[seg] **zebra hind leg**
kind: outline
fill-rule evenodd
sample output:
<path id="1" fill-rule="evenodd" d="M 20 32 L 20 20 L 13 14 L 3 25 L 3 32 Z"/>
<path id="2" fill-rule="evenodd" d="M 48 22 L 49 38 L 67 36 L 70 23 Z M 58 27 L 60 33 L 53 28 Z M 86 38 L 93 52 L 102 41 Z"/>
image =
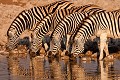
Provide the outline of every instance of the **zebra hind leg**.
<path id="1" fill-rule="evenodd" d="M 107 41 L 104 48 L 104 50 L 106 54 L 107 57 L 109 54 L 108 45 Z"/>
<path id="2" fill-rule="evenodd" d="M 108 60 L 113 60 L 114 58 L 114 56 L 113 55 L 109 55 L 108 47 L 108 43 L 106 43 L 105 46 L 104 50 L 106 54 L 106 59 L 104 60 L 110 61 Z"/>
<path id="3" fill-rule="evenodd" d="M 103 58 L 103 51 L 105 47 L 107 39 L 107 33 L 102 33 L 100 36 L 100 55 L 99 60 L 102 60 Z"/>

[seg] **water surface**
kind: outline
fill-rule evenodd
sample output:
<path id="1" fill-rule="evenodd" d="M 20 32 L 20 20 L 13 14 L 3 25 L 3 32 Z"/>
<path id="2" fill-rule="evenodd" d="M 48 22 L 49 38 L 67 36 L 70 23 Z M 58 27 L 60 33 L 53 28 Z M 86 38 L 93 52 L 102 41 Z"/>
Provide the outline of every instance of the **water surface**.
<path id="1" fill-rule="evenodd" d="M 88 60 L 86 61 L 78 57 L 73 60 L 58 58 L 49 58 L 41 56 L 38 56 L 34 58 L 30 59 L 29 54 L 24 53 L 22 54 L 15 54 L 13 53 L 8 56 L 4 55 L 0 55 L 0 80 L 120 80 L 120 60 L 118 59 L 116 59 L 112 61 L 104 61 L 92 60 Z M 88 58 L 90 57 L 85 57 Z"/>

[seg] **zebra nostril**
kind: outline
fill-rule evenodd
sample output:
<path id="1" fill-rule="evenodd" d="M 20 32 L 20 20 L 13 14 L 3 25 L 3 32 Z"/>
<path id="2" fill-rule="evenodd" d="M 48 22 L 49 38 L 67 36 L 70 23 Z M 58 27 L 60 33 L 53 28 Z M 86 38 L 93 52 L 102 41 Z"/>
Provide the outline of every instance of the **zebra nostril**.
<path id="1" fill-rule="evenodd" d="M 52 51 L 48 51 L 46 55 L 46 56 L 51 57 L 52 57 Z"/>
<path id="2" fill-rule="evenodd" d="M 66 56 L 69 56 L 70 54 L 67 50 L 65 53 Z"/>
<path id="3" fill-rule="evenodd" d="M 6 46 L 6 50 L 8 53 L 9 49 L 9 48 L 10 47 Z"/>
<path id="4" fill-rule="evenodd" d="M 37 56 L 40 56 L 40 50 L 37 50 L 37 52 L 35 52 Z"/>
<path id="5" fill-rule="evenodd" d="M 30 51 L 29 55 L 30 53 L 30 57 L 35 57 L 36 56 L 35 52 Z"/>
<path id="6" fill-rule="evenodd" d="M 73 56 L 76 57 L 79 55 L 75 53 L 74 54 L 73 52 Z"/>
<path id="7" fill-rule="evenodd" d="M 11 45 L 7 44 L 5 45 L 6 51 L 10 51 L 11 49 L 10 50 L 10 46 Z"/>

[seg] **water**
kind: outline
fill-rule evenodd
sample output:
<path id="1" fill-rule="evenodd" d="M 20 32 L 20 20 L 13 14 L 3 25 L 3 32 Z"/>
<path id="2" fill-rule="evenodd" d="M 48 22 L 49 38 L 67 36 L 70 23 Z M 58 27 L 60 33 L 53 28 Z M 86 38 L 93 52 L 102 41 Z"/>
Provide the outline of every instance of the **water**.
<path id="1" fill-rule="evenodd" d="M 15 53 L 17 54 L 12 53 L 14 54 L 8 55 L 10 56 L 0 55 L 0 80 L 120 80 L 120 60 L 118 59 L 116 59 L 112 61 L 97 61 L 96 59 L 92 60 L 89 60 L 85 61 L 85 60 L 78 57 L 73 60 L 70 60 L 66 58 L 62 59 L 63 58 L 54 58 L 54 59 L 41 56 L 36 57 L 32 59 L 30 59 L 29 55 L 25 53 L 19 54 Z M 85 57 L 88 58 L 90 57 Z"/>

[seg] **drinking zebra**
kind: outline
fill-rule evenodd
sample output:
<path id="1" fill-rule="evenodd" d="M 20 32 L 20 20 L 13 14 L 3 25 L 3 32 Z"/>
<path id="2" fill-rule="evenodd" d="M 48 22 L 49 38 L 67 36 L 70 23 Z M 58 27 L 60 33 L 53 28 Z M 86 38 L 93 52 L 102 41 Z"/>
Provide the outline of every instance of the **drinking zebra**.
<path id="1" fill-rule="evenodd" d="M 47 16 L 45 16 L 47 17 L 43 19 L 34 30 L 33 35 L 33 41 L 31 45 L 31 48 L 32 52 L 36 52 L 41 48 L 43 37 L 44 39 L 45 34 L 46 34 L 50 31 L 52 32 L 56 26 L 60 21 L 63 22 L 68 18 L 70 18 L 72 20 L 72 18 L 75 18 L 77 22 L 77 19 L 76 18 L 80 17 L 81 20 L 78 20 L 78 22 L 80 21 L 86 16 L 93 14 L 97 12 L 100 12 L 104 10 L 102 9 L 98 6 L 91 4 L 87 4 L 89 5 L 86 5 L 78 7 L 73 7 L 70 9 L 62 9 L 57 11 L 53 14 L 51 14 Z M 86 11 L 88 12 L 85 14 L 80 14 L 78 17 L 77 13 L 76 13 L 70 17 L 67 17 L 67 18 L 63 20 L 64 17 L 73 13 L 74 12 L 81 12 L 79 13 L 83 12 L 87 12 Z M 60 45 L 61 45 L 66 42 L 63 41 L 66 40 L 65 38 L 61 40 Z M 70 21 L 68 24 L 74 25 L 78 25 L 76 24 L 72 21 L 70 24 Z M 45 49 L 48 50 L 48 48 Z"/>
<path id="2" fill-rule="evenodd" d="M 103 49 L 105 52 L 107 57 L 109 55 L 108 46 L 107 39 L 108 37 L 113 38 L 120 38 L 120 23 L 119 25 L 120 19 L 120 10 L 115 10 L 117 11 L 107 12 L 106 11 L 95 14 L 82 21 L 83 22 L 79 24 L 78 28 L 72 36 L 71 34 L 70 43 L 72 44 L 72 48 L 71 53 L 76 54 L 82 53 L 84 50 L 84 43 L 93 35 L 100 37 L 100 47 L 99 52 L 100 50 L 100 55 L 99 60 L 102 60 L 103 58 Z"/>
<path id="3" fill-rule="evenodd" d="M 65 8 L 65 9 L 73 7 L 73 3 L 69 2 L 70 1 L 60 0 L 62 1 L 57 1 L 47 5 L 43 6 L 37 6 L 27 10 L 24 10 L 20 13 L 18 15 L 13 21 L 10 26 L 7 32 L 8 41 L 7 46 L 6 45 L 7 50 L 13 50 L 15 47 L 16 49 L 16 47 L 18 43 L 19 37 L 21 34 L 23 32 L 28 29 L 28 30 L 32 30 L 36 27 L 37 23 L 43 19 L 43 18 L 51 13 L 54 13 L 56 10 Z"/>
<path id="4" fill-rule="evenodd" d="M 96 8 L 92 8 L 94 9 L 90 9 L 90 12 L 89 9 L 87 13 L 87 11 L 83 12 L 76 12 L 72 14 L 71 14 L 68 16 L 67 16 L 57 25 L 52 33 L 51 38 L 52 38 L 50 44 L 50 53 L 52 51 L 54 55 L 58 52 L 61 46 L 60 43 L 62 39 L 65 35 L 66 38 L 68 34 L 69 35 L 73 34 L 77 27 L 79 23 L 81 23 L 82 20 L 91 15 L 94 14 L 105 11 L 105 10 L 98 8 L 100 9 Z M 68 40 L 70 38 L 67 38 L 67 42 Z"/>

